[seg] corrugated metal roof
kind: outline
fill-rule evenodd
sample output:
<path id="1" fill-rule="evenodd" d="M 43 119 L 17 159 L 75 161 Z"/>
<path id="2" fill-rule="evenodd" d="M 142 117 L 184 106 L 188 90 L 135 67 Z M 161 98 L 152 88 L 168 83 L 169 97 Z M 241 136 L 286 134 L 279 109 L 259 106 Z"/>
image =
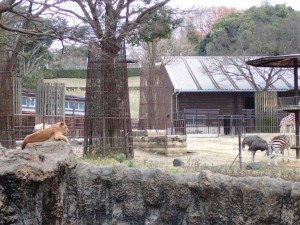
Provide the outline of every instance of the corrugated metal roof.
<path id="1" fill-rule="evenodd" d="M 245 76 L 251 74 L 256 82 L 256 84 L 260 89 L 264 89 L 266 82 L 265 82 L 272 68 L 261 68 L 250 66 L 245 63 L 247 60 L 256 58 L 258 57 L 246 57 L 222 56 L 174 56 L 166 66 L 166 69 L 172 83 L 176 91 L 195 92 L 226 91 L 254 91 L 256 90 L 254 86 Z M 274 83 L 267 89 L 273 91 L 285 91 L 293 89 L 294 85 L 293 76 L 293 70 L 289 69 L 284 69 L 274 76 Z M 275 70 L 279 70 L 273 68 L 273 75 Z"/>

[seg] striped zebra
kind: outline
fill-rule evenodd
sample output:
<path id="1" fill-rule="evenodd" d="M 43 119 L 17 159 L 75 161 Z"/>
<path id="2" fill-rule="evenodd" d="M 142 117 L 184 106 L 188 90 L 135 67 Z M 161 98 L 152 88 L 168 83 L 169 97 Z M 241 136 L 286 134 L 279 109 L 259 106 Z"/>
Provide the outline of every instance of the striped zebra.
<path id="1" fill-rule="evenodd" d="M 295 115 L 294 113 L 290 113 L 290 114 L 282 118 L 279 125 L 280 129 L 280 133 L 293 133 L 291 132 L 295 131 Z"/>
<path id="2" fill-rule="evenodd" d="M 277 161 L 277 157 L 281 152 L 282 156 L 282 160 L 284 163 L 284 150 L 287 149 L 288 157 L 288 162 L 290 162 L 289 153 L 290 142 L 288 137 L 285 135 L 280 135 L 275 137 L 270 140 L 270 153 L 268 156 L 268 165 L 270 165 L 270 162 L 271 158 L 274 158 L 275 166 L 278 166 Z"/>

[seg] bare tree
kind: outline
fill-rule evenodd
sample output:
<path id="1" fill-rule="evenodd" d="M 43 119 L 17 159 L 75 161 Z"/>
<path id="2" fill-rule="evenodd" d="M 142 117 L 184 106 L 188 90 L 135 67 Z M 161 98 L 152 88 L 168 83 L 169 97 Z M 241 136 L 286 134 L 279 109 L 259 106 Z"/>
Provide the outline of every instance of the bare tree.
<path id="1" fill-rule="evenodd" d="M 0 28 L 13 32 L 17 32 L 25 35 L 48 36 L 62 40 L 67 39 L 81 42 L 89 45 L 91 57 L 100 59 L 99 63 L 101 73 L 95 74 L 91 78 L 90 86 L 87 86 L 87 91 L 94 90 L 98 87 L 103 89 L 103 93 L 110 93 L 116 89 L 116 94 L 109 96 L 108 94 L 94 95 L 91 99 L 87 99 L 87 102 L 93 102 L 86 105 L 86 113 L 94 112 L 98 112 L 104 115 L 111 115 L 123 108 L 124 101 L 129 98 L 120 90 L 129 87 L 124 86 L 124 81 L 114 73 L 114 67 L 121 49 L 123 41 L 128 35 L 132 31 L 141 23 L 146 21 L 148 17 L 171 0 L 164 0 L 157 1 L 147 0 L 142 1 L 132 0 L 61 0 L 51 1 L 29 0 L 7 1 L 0 5 L 0 9 L 6 10 L 15 15 L 23 18 L 25 26 L 19 27 L 10 26 L 3 20 L 0 21 Z M 71 27 L 51 26 L 47 24 L 43 24 L 38 15 L 49 16 L 60 15 L 64 17 L 72 18 L 79 22 Z M 25 3 L 27 11 L 18 10 L 16 6 L 19 6 Z M 110 133 L 113 134 L 117 128 L 111 127 Z"/>
<path id="2" fill-rule="evenodd" d="M 0 21 L 1 43 L 1 59 L 0 70 L 4 72 L 0 78 L 1 84 L 3 84 L 3 89 L 0 93 L 0 99 L 6 99 L 0 102 L 1 124 L 5 124 L 5 126 L 1 126 L 0 130 L 1 134 L 1 140 L 9 140 L 3 144 L 8 148 L 14 148 L 15 144 L 14 133 L 12 132 L 14 129 L 13 92 L 13 85 L 12 72 L 16 64 L 20 52 L 24 47 L 27 44 L 37 37 L 42 38 L 46 36 L 53 38 L 62 38 L 62 33 L 58 32 L 57 26 L 53 26 L 49 19 L 46 19 L 42 17 L 49 7 L 48 5 L 36 5 L 33 1 L 17 0 L 5 0 L 0 2 Z"/>
<path id="3" fill-rule="evenodd" d="M 199 55 L 199 42 L 204 39 L 207 34 L 209 34 L 215 21 L 221 18 L 226 15 L 234 12 L 238 12 L 238 10 L 234 8 L 220 7 L 206 7 L 194 8 L 187 10 L 182 14 L 183 22 L 179 29 L 175 30 L 173 37 L 175 46 L 177 43 L 177 48 L 173 50 L 177 50 L 177 55 Z"/>
<path id="4" fill-rule="evenodd" d="M 256 58 L 252 56 L 224 56 L 222 57 L 214 57 L 215 61 L 214 64 L 215 66 L 210 69 L 212 74 L 215 71 L 221 71 L 232 78 L 237 81 L 240 80 L 247 80 L 252 86 L 255 90 L 260 91 L 265 91 L 269 90 L 272 85 L 279 80 L 282 80 L 283 78 L 282 74 L 291 69 L 281 68 L 270 68 L 272 67 L 261 68 L 249 66 L 246 61 Z"/>
<path id="5" fill-rule="evenodd" d="M 77 11 L 69 10 L 61 5 L 53 7 L 61 13 L 75 17 L 79 21 L 89 26 L 89 35 L 87 40 L 89 43 L 89 64 L 90 72 L 88 71 L 86 95 L 86 113 L 85 136 L 85 146 L 92 144 L 94 140 L 93 137 L 101 137 L 101 141 L 105 136 L 116 137 L 119 135 L 121 123 L 117 122 L 102 123 L 96 116 L 91 119 L 91 115 L 97 115 L 102 117 L 121 118 L 125 115 L 125 118 L 130 118 L 129 102 L 128 85 L 127 80 L 124 82 L 127 77 L 127 73 L 124 77 L 124 69 L 118 72 L 118 62 L 123 60 L 124 49 L 122 49 L 122 45 L 126 37 L 142 23 L 144 23 L 149 17 L 166 4 L 170 0 L 151 1 L 121 0 L 115 1 L 109 0 L 95 1 L 89 0 L 84 2 L 80 0 L 68 1 L 74 3 L 78 9 Z M 106 131 L 101 132 L 98 135 L 97 127 L 106 127 Z M 115 147 L 119 144 L 112 141 L 109 147 Z M 133 152 L 128 152 L 127 156 L 133 156 Z M 131 131 L 129 123 L 127 127 L 131 134 Z M 89 153 L 88 148 L 85 148 L 85 153 Z M 127 133 L 125 127 L 123 132 Z"/>
<path id="6" fill-rule="evenodd" d="M 235 12 L 239 12 L 239 10 L 235 8 L 219 7 L 204 7 L 192 11 L 192 12 L 186 15 L 186 27 L 188 28 L 192 28 L 198 33 L 200 37 L 203 37 L 208 34 L 211 30 L 212 26 L 216 20 L 229 14 Z"/>

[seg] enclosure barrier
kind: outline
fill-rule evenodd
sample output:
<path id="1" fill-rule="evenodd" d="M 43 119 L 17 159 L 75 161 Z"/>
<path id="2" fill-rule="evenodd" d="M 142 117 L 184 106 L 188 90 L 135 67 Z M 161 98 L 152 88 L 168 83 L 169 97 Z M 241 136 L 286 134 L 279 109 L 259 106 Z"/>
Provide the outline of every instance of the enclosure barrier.
<path id="1" fill-rule="evenodd" d="M 181 118 L 175 119 L 171 122 L 167 120 L 162 119 L 156 122 L 164 125 L 164 129 L 168 135 L 185 135 L 194 134 L 198 135 L 207 134 L 214 134 L 217 136 L 221 136 L 225 135 L 236 136 L 238 135 L 238 129 L 242 134 L 257 133 L 280 133 L 279 125 L 282 118 L 289 113 L 278 113 L 277 117 L 256 117 L 253 115 L 249 116 L 241 115 L 223 115 L 225 116 L 220 115 L 212 118 L 199 115 L 187 119 Z M 5 115 L 0 115 L 1 121 L 9 121 L 13 120 L 14 128 L 7 130 L 5 126 L 0 125 L 0 141 L 2 144 L 9 141 L 7 137 L 15 137 L 15 140 L 23 140 L 25 136 L 32 133 L 36 124 L 44 123 L 51 124 L 65 120 L 69 128 L 68 138 L 73 139 L 84 139 L 84 116 L 43 116 L 28 114 L 17 114 L 13 116 Z M 142 119 L 129 119 L 133 130 L 146 130 L 140 125 L 144 124 Z M 110 122 L 100 123 L 99 126 L 95 126 L 96 131 L 106 129 L 100 124 L 113 123 L 117 119 L 104 117 L 100 120 L 113 120 Z M 100 138 L 105 138 L 110 142 L 111 135 L 107 135 Z M 295 134 L 292 129 L 289 135 Z"/>

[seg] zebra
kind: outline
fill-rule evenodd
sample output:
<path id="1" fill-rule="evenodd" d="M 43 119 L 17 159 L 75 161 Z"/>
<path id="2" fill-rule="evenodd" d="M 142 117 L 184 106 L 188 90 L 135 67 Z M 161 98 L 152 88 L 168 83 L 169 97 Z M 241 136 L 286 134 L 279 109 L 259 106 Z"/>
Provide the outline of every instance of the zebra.
<path id="1" fill-rule="evenodd" d="M 268 156 L 268 165 L 270 165 L 270 162 L 271 158 L 275 158 L 274 160 L 276 168 L 278 166 L 277 161 L 277 157 L 280 152 L 282 153 L 282 160 L 284 163 L 284 150 L 287 149 L 288 157 L 288 162 L 290 162 L 289 154 L 290 154 L 289 150 L 290 146 L 290 142 L 288 137 L 285 135 L 278 135 L 280 136 L 273 137 L 270 141 L 270 153 Z"/>
<path id="2" fill-rule="evenodd" d="M 290 113 L 290 114 L 282 118 L 279 125 L 280 129 L 280 133 L 290 133 L 295 130 L 295 115 L 294 113 Z M 293 131 L 292 129 L 293 127 Z"/>

